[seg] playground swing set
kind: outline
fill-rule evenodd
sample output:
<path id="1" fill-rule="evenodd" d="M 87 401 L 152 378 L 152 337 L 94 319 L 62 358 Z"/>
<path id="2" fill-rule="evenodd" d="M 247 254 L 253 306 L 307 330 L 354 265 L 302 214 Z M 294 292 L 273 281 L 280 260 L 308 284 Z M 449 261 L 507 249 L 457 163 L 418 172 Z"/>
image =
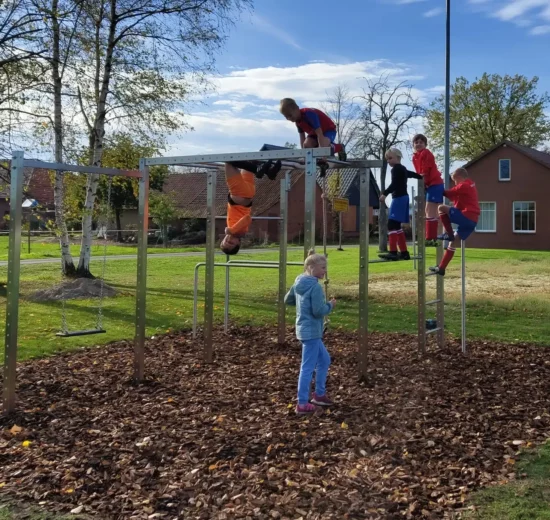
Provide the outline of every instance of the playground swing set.
<path id="1" fill-rule="evenodd" d="M 391 262 L 379 259 L 369 260 L 369 197 L 371 168 L 380 168 L 383 162 L 376 160 L 349 160 L 345 162 L 333 159 L 330 148 L 286 149 L 257 152 L 147 158 L 141 159 L 139 171 L 53 163 L 25 159 L 23 152 L 14 152 L 11 164 L 10 207 L 10 222 L 3 392 L 3 412 L 10 413 L 16 409 L 16 383 L 20 276 L 21 221 L 24 168 L 45 168 L 62 172 L 75 172 L 110 176 L 108 205 L 113 176 L 139 178 L 136 304 L 133 376 L 138 383 L 144 380 L 144 356 L 146 312 L 147 248 L 149 184 L 149 166 L 159 165 L 196 167 L 205 170 L 207 186 L 207 216 L 206 259 L 195 267 L 193 333 L 197 334 L 198 271 L 200 267 L 205 266 L 205 293 L 203 340 L 203 358 L 206 363 L 213 362 L 214 292 L 214 273 L 216 267 L 224 267 L 226 276 L 224 316 L 224 325 L 227 332 L 229 321 L 229 285 L 231 268 L 257 268 L 278 269 L 279 278 L 277 303 L 278 315 L 278 343 L 284 343 L 286 332 L 284 296 L 287 290 L 286 271 L 288 265 L 303 265 L 298 262 L 287 262 L 288 193 L 290 189 L 290 178 L 287 172 L 280 181 L 280 217 L 252 217 L 256 219 L 277 219 L 280 225 L 279 262 L 226 260 L 224 264 L 215 262 L 216 244 L 215 221 L 225 216 L 216 216 L 216 197 L 217 173 L 226 162 L 282 160 L 283 168 L 304 170 L 305 185 L 304 230 L 304 258 L 315 245 L 315 221 L 317 172 L 320 167 L 324 195 L 327 191 L 326 168 L 353 168 L 359 170 L 360 208 L 358 359 L 358 374 L 360 379 L 366 379 L 369 357 L 368 316 L 368 292 L 369 264 Z M 423 211 L 418 211 L 417 233 L 418 253 L 413 259 L 418 261 L 418 348 L 423 355 L 426 351 L 427 335 L 436 334 L 438 347 L 444 345 L 444 278 L 437 275 L 437 295 L 435 300 L 426 301 L 426 279 L 434 273 L 426 273 Z M 68 331 L 64 302 L 62 310 L 62 329 L 58 336 L 67 337 L 104 333 L 102 308 L 106 255 L 105 249 L 96 327 L 92 329 Z M 465 295 L 465 250 L 462 242 L 462 351 L 466 354 Z M 323 253 L 327 255 L 327 200 L 323 195 Z M 426 320 L 427 307 L 437 304 L 437 320 Z M 416 208 L 424 208 L 424 189 L 421 184 Z M 329 280 L 327 275 L 324 288 L 327 295 Z M 438 262 L 443 252 L 440 246 L 437 251 Z"/>

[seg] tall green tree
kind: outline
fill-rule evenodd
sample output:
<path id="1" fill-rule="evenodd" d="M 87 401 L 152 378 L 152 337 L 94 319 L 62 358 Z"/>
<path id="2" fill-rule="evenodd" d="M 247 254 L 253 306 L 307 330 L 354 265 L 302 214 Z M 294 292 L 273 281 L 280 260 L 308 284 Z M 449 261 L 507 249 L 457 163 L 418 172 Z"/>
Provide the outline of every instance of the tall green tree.
<path id="1" fill-rule="evenodd" d="M 521 75 L 514 76 L 493 74 L 485 74 L 471 84 L 465 77 L 459 77 L 452 86 L 450 101 L 450 139 L 451 161 L 468 161 L 503 140 L 507 140 L 531 147 L 537 147 L 550 138 L 550 119 L 545 113 L 550 101 L 548 93 L 538 91 L 538 77 L 528 78 Z M 440 155 L 444 145 L 444 107 L 445 99 L 443 95 L 433 101 L 427 113 L 426 133 L 430 139 L 432 148 Z"/>
<path id="2" fill-rule="evenodd" d="M 151 157 L 160 155 L 163 148 L 161 144 L 149 139 L 139 141 L 132 134 L 121 132 L 115 134 L 106 141 L 102 162 L 104 166 L 109 167 L 130 170 L 139 168 L 139 160 L 143 157 Z M 138 179 L 123 177 L 114 177 L 112 181 L 111 194 L 111 209 L 114 214 L 118 242 L 123 240 L 121 229 L 121 216 L 124 210 L 137 208 L 138 202 Z M 168 172 L 168 166 L 162 165 L 150 167 L 150 190 L 161 191 Z M 100 179 L 99 190 L 100 198 L 107 200 L 109 179 L 103 177 Z"/>
<path id="3" fill-rule="evenodd" d="M 150 215 L 154 223 L 159 226 L 163 243 L 163 247 L 167 247 L 168 239 L 168 227 L 170 223 L 184 216 L 184 214 L 178 207 L 173 193 L 163 193 L 152 191 L 150 195 Z"/>
<path id="4" fill-rule="evenodd" d="M 89 145 L 89 165 L 101 165 L 103 154 L 105 133 L 109 125 L 131 124 L 132 131 L 157 138 L 184 127 L 182 104 L 213 68 L 215 54 L 221 47 L 237 14 L 251 4 L 250 0 L 83 0 L 84 21 L 79 35 L 80 62 L 75 68 L 76 92 L 82 118 L 85 122 Z M 98 175 L 89 175 L 83 218 L 83 233 L 77 273 L 82 276 L 89 276 L 92 215 L 99 179 Z"/>

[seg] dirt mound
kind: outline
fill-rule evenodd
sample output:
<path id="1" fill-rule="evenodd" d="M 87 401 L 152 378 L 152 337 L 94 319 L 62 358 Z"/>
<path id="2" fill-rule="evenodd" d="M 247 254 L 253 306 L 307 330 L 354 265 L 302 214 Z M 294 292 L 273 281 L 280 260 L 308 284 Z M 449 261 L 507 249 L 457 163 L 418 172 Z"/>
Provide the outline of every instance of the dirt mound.
<path id="1" fill-rule="evenodd" d="M 63 299 L 69 300 L 76 299 L 80 299 L 99 298 L 101 293 L 101 280 L 97 279 L 79 278 L 81 279 L 69 280 L 60 284 L 47 289 L 38 290 L 31 294 L 30 299 L 37 302 L 57 301 Z M 105 283 L 103 286 L 103 297 L 114 297 L 118 293 L 115 289 Z"/>
<path id="2" fill-rule="evenodd" d="M 550 349 L 532 346 L 470 341 L 470 356 L 461 356 L 459 341 L 449 340 L 446 347 L 420 358 L 415 336 L 370 333 L 368 385 L 357 382 L 357 335 L 331 330 L 325 339 L 334 361 L 329 373 L 328 390 L 337 404 L 331 411 L 300 419 L 293 412 L 301 349 L 289 330 L 286 346 L 277 345 L 275 329 L 242 327 L 225 336 L 221 329 L 215 330 L 216 360 L 212 365 L 202 364 L 202 344 L 187 333 L 169 335 L 146 342 L 146 385 L 132 385 L 133 347 L 131 341 L 19 364 L 18 411 L 14 416 L 0 418 L 0 480 L 3 496 L 37 504 L 52 511 L 77 511 L 105 519 L 187 518 L 204 520 L 263 519 L 351 520 L 456 519 L 472 489 L 513 479 L 517 452 L 543 441 L 549 435 Z"/>

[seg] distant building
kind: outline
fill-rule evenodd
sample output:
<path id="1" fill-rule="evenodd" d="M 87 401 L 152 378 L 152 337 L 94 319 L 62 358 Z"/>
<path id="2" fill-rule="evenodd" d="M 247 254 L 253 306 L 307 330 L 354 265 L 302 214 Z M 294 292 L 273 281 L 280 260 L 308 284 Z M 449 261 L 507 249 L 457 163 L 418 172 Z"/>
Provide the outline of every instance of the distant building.
<path id="1" fill-rule="evenodd" d="M 550 250 L 550 205 L 548 201 L 550 190 L 550 154 L 507 141 L 503 141 L 472 160 L 465 165 L 476 185 L 479 195 L 481 214 L 476 231 L 468 240 L 468 247 L 528 250 Z"/>

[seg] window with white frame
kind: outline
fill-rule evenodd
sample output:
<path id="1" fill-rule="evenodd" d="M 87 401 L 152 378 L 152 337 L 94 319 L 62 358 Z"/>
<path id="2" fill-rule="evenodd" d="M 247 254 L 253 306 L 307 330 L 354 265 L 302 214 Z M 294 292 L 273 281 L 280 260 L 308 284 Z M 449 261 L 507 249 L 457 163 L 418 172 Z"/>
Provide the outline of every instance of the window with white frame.
<path id="1" fill-rule="evenodd" d="M 513 231 L 516 233 L 536 233 L 536 203 L 532 201 L 515 201 L 513 204 Z"/>
<path id="2" fill-rule="evenodd" d="M 511 179 L 511 160 L 509 159 L 500 159 L 499 162 L 499 181 L 510 181 Z"/>
<path id="3" fill-rule="evenodd" d="M 478 222 L 476 228 L 476 232 L 496 232 L 496 202 L 479 202 L 480 210 L 480 214 Z"/>

